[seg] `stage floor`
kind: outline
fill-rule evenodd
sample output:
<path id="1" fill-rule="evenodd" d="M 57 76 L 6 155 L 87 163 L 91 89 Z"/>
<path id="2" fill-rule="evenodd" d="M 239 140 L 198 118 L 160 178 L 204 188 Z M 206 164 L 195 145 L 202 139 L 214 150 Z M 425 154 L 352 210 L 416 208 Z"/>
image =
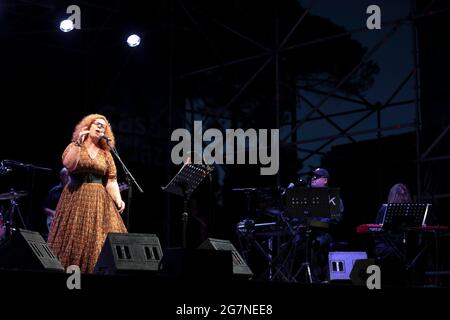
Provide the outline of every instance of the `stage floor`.
<path id="1" fill-rule="evenodd" d="M 450 296 L 450 289 L 439 287 L 403 287 L 387 286 L 377 290 L 370 290 L 366 287 L 353 285 L 347 282 L 337 282 L 317 284 L 293 283 L 231 279 L 211 279 L 170 277 L 147 273 L 120 275 L 108 275 L 82 274 L 79 279 L 80 289 L 69 289 L 67 283 L 76 283 L 69 278 L 73 275 L 61 272 L 10 270 L 1 269 L 0 274 L 2 301 L 9 301 L 9 306 L 27 309 L 30 305 L 36 306 L 73 303 L 82 308 L 101 306 L 114 314 L 115 308 L 120 312 L 128 311 L 137 314 L 141 312 L 145 315 L 158 314 L 160 319 L 218 319 L 222 318 L 237 319 L 255 318 L 262 319 L 299 319 L 298 315 L 317 313 L 321 315 L 347 312 L 362 301 L 378 306 L 397 308 L 401 305 L 406 306 L 412 310 L 423 303 L 423 298 L 433 296 L 444 298 Z M 36 312 L 48 312 L 48 310 L 35 309 Z"/>

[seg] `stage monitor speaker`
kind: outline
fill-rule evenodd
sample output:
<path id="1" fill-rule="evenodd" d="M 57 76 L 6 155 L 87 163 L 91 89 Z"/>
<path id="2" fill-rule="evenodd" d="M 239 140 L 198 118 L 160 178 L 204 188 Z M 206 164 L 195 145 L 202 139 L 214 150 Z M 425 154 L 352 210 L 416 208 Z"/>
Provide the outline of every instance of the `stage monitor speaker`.
<path id="1" fill-rule="evenodd" d="M 223 251 L 230 251 L 232 255 L 233 271 L 233 275 L 244 278 L 251 278 L 253 275 L 253 273 L 247 265 L 245 261 L 239 253 L 234 246 L 229 240 L 225 240 L 212 238 L 209 238 L 203 242 L 199 247 L 199 249 L 205 249 Z"/>
<path id="2" fill-rule="evenodd" d="M 362 259 L 367 259 L 367 252 L 341 252 L 335 251 L 337 252 L 329 252 L 329 272 L 330 280 L 351 280 L 350 276 L 353 268 L 356 261 Z"/>
<path id="3" fill-rule="evenodd" d="M 7 239 L 0 243 L 0 268 L 11 269 L 36 270 L 59 271 L 64 272 L 64 268 L 48 246 L 48 245 L 41 235 L 37 232 L 21 229 L 19 229 Z"/>
<path id="4" fill-rule="evenodd" d="M 153 234 L 112 233 L 109 233 L 104 244 L 94 270 L 94 273 L 103 274 L 131 273 L 144 271 L 151 272 L 155 272 L 159 270 L 159 265 L 163 255 L 158 237 Z"/>
<path id="5" fill-rule="evenodd" d="M 350 274 L 350 278 L 352 282 L 352 284 L 359 286 L 366 286 L 367 284 L 367 280 L 370 276 L 367 272 L 368 267 L 372 265 L 376 265 L 375 260 L 376 259 L 370 258 L 368 259 L 359 259 L 355 261 L 354 265 Z"/>

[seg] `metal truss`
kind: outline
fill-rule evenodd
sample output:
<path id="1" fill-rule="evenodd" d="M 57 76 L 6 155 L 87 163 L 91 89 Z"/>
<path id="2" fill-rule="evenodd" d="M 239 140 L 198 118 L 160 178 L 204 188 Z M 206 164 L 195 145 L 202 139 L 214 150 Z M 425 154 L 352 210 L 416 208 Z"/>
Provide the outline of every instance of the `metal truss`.
<path id="1" fill-rule="evenodd" d="M 420 139 L 420 108 L 417 49 L 416 36 L 414 21 L 432 15 L 446 13 L 450 10 L 430 11 L 430 5 L 424 14 L 418 15 L 413 11 L 414 0 L 411 5 L 411 14 L 403 18 L 382 23 L 384 28 L 389 27 L 389 31 L 366 53 L 358 64 L 329 91 L 300 85 L 296 90 L 297 100 L 297 109 L 300 104 L 309 108 L 307 115 L 297 121 L 297 110 L 291 110 L 291 121 L 281 123 L 280 116 L 280 88 L 283 84 L 280 79 L 279 62 L 283 53 L 308 46 L 333 40 L 357 33 L 370 32 L 365 26 L 356 29 L 306 42 L 287 46 L 288 41 L 293 33 L 301 27 L 301 23 L 316 2 L 312 0 L 309 5 L 293 25 L 290 31 L 284 35 L 277 33 L 277 41 L 273 48 L 268 48 L 257 41 L 213 17 L 209 17 L 211 22 L 260 49 L 260 53 L 206 67 L 177 75 L 175 80 L 182 80 L 215 70 L 257 61 L 262 61 L 257 69 L 237 91 L 234 95 L 229 97 L 228 102 L 220 107 L 215 107 L 206 105 L 202 108 L 189 107 L 185 110 L 191 114 L 203 115 L 203 122 L 210 118 L 221 119 L 230 119 L 227 113 L 236 101 L 269 65 L 273 64 L 275 70 L 274 75 L 275 99 L 274 112 L 276 116 L 276 124 L 277 128 L 290 127 L 289 133 L 281 139 L 281 148 L 293 148 L 308 154 L 300 161 L 305 161 L 314 155 L 323 155 L 323 149 L 333 143 L 337 139 L 343 137 L 354 144 L 357 136 L 374 132 L 379 140 L 384 132 L 408 128 L 415 130 L 418 144 Z M 352 97 L 339 95 L 339 88 L 370 59 L 374 53 L 384 46 L 404 23 L 411 23 L 414 32 L 413 55 L 414 66 L 392 92 L 392 93 L 383 103 L 367 101 L 360 92 L 355 92 Z M 381 113 L 386 110 L 400 107 L 415 108 L 416 121 L 412 123 L 403 123 L 393 126 L 383 126 L 381 120 Z M 309 139 L 299 139 L 297 134 L 305 123 L 318 120 L 324 120 L 338 132 L 334 135 L 326 135 Z M 197 8 L 190 8 L 177 2 L 193 24 L 213 47 L 214 40 L 208 37 L 208 32 L 196 21 L 193 12 L 202 16 L 202 11 Z M 320 108 L 331 99 L 335 99 L 347 102 L 355 108 L 346 111 L 329 113 L 323 112 Z M 419 198 L 421 193 L 420 163 L 427 161 L 449 159 L 450 155 L 438 158 L 426 158 L 433 146 L 421 155 L 417 144 L 417 179 Z M 402 101 L 395 101 L 396 97 L 410 80 L 415 81 L 415 97 Z M 377 117 L 377 123 L 375 127 L 364 130 L 354 130 L 359 124 L 373 115 Z M 359 116 L 350 125 L 344 126 L 335 119 L 346 115 Z M 301 92 L 310 92 L 322 97 L 319 103 L 314 104 Z M 312 150 L 304 147 L 306 143 L 324 141 L 320 146 Z M 443 134 L 449 132 L 448 127 Z M 279 32 L 275 24 L 275 31 Z"/>

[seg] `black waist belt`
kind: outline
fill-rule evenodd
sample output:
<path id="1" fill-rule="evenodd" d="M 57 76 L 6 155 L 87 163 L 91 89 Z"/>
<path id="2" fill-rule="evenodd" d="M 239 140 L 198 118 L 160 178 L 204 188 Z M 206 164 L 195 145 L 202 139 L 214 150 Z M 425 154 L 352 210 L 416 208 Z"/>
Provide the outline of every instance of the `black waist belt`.
<path id="1" fill-rule="evenodd" d="M 90 173 L 85 173 L 83 174 L 79 174 L 71 175 L 71 178 L 75 180 L 76 183 L 98 183 L 102 184 L 103 182 L 103 178 L 101 175 L 97 175 Z"/>

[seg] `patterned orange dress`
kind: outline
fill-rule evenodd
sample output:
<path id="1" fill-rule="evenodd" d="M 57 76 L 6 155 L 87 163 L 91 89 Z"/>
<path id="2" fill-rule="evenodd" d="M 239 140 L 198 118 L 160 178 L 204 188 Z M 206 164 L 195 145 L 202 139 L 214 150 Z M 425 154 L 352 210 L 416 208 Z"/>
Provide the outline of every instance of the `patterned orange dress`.
<path id="1" fill-rule="evenodd" d="M 107 179 L 116 179 L 116 168 L 110 152 L 100 149 L 93 160 L 83 145 L 80 151 L 80 157 L 77 167 L 71 174 L 71 182 L 67 184 L 62 193 L 56 209 L 55 217 L 50 229 L 48 241 L 49 246 L 65 268 L 71 265 L 78 265 L 82 273 L 92 273 L 108 232 L 118 232 L 123 233 L 127 232 L 126 228 L 112 198 L 105 189 Z M 100 181 L 93 182 L 82 177 L 101 177 Z M 63 158 L 71 146 L 70 144 L 63 153 Z"/>

